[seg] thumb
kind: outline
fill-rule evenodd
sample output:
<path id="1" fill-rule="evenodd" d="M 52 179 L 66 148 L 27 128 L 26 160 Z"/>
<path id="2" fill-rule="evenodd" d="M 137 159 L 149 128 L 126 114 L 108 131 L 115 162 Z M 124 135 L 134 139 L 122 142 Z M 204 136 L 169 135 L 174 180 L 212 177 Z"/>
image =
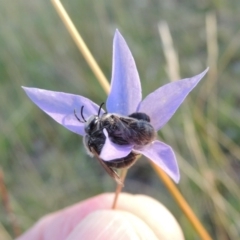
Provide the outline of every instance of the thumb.
<path id="1" fill-rule="evenodd" d="M 101 240 L 117 240 L 122 239 L 126 240 L 149 239 L 153 240 L 158 239 L 154 233 L 146 223 L 142 220 L 136 216 L 128 212 L 123 211 L 119 210 L 111 211 L 113 210 L 99 210 L 90 214 L 78 224 L 69 236 L 68 236 L 67 240 L 77 240 L 81 239 L 88 240 L 96 239 Z"/>

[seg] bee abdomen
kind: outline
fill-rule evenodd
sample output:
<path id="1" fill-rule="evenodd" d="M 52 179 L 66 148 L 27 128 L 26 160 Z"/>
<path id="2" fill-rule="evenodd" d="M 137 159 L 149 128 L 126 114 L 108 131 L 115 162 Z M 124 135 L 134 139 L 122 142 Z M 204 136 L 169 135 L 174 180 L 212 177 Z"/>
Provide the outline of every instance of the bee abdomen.
<path id="1" fill-rule="evenodd" d="M 139 154 L 132 152 L 130 154 L 123 158 L 117 159 L 110 161 L 104 161 L 104 162 L 108 167 L 113 168 L 119 169 L 124 168 L 130 168 L 136 161 L 140 155 L 141 154 Z"/>

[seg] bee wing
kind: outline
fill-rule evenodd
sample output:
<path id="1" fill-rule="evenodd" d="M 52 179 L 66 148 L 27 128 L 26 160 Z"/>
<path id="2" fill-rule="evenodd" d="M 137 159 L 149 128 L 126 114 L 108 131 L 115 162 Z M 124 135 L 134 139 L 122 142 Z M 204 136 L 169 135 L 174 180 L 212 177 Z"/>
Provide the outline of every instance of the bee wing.
<path id="1" fill-rule="evenodd" d="M 100 154 L 100 158 L 104 160 L 105 161 L 109 161 L 114 160 L 120 158 L 122 158 L 128 155 L 132 150 L 133 149 L 133 145 L 118 145 L 112 142 L 111 141 L 108 136 L 108 133 L 106 129 L 103 129 L 103 132 L 106 138 L 105 142 Z"/>
<path id="2" fill-rule="evenodd" d="M 132 149 L 136 152 L 140 153 L 144 155 L 160 167 L 177 183 L 178 183 L 180 179 L 180 175 L 178 166 L 175 155 L 171 147 L 164 143 L 157 140 L 148 145 L 140 150 L 138 149 L 139 150 Z"/>
<path id="3" fill-rule="evenodd" d="M 119 184 L 123 185 L 123 182 L 122 182 L 120 177 L 119 176 L 116 171 L 115 171 L 111 168 L 107 166 L 104 162 L 99 156 L 94 149 L 95 148 L 91 148 L 91 151 L 95 157 L 99 162 L 108 174 Z"/>
<path id="4" fill-rule="evenodd" d="M 117 140 L 113 142 L 119 145 L 125 145 L 121 147 L 123 147 L 128 145 L 130 146 L 136 144 L 136 137 L 138 141 L 139 139 L 139 135 L 141 135 L 140 131 L 137 124 L 138 120 L 133 118 L 120 116 L 115 115 L 114 118 L 114 129 L 110 131 L 108 130 L 110 135 L 112 139 Z M 121 148 L 120 151 L 122 151 Z"/>

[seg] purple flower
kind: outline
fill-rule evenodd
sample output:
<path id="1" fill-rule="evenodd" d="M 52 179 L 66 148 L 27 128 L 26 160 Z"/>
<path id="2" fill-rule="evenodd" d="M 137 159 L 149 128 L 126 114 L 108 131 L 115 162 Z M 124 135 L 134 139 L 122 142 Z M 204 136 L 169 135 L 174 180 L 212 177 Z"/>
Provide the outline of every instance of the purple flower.
<path id="1" fill-rule="evenodd" d="M 107 112 L 124 116 L 127 116 L 135 112 L 142 112 L 147 114 L 150 118 L 150 122 L 156 132 L 166 124 L 189 93 L 205 75 L 208 69 L 196 76 L 169 83 L 159 88 L 150 94 L 143 100 L 140 81 L 137 69 L 132 55 L 122 35 L 116 29 L 113 45 L 113 67 L 110 93 L 107 99 L 106 106 Z M 74 109 L 79 109 L 84 105 L 84 117 L 87 119 L 98 112 L 99 106 L 85 97 L 61 92 L 57 92 L 34 88 L 23 87 L 27 95 L 35 104 L 56 121 L 71 131 L 81 135 L 85 137 L 84 123 L 79 122 L 74 113 Z M 151 160 L 165 171 L 175 182 L 179 182 L 180 176 L 178 167 L 175 155 L 171 147 L 164 143 L 156 140 L 145 146 L 140 149 L 133 145 L 118 145 L 112 142 L 108 135 L 107 129 L 103 129 L 106 139 L 99 157 L 105 161 L 109 161 L 127 156 L 132 151 L 142 154 Z M 104 112 L 101 108 L 100 117 Z"/>

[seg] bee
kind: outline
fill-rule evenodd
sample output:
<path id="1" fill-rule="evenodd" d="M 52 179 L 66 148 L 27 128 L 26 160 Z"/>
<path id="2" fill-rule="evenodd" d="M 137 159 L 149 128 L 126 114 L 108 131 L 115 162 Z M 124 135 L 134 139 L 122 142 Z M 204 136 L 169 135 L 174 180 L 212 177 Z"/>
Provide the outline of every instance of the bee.
<path id="1" fill-rule="evenodd" d="M 97 115 L 92 115 L 87 121 L 84 117 L 83 112 L 84 106 L 82 106 L 80 111 L 83 121 L 79 118 L 74 109 L 74 113 L 77 120 L 84 124 L 85 135 L 83 139 L 84 144 L 89 154 L 96 157 L 100 163 L 111 177 L 112 177 L 119 183 L 121 183 L 120 177 L 119 177 L 115 169 L 127 168 L 131 167 L 136 161 L 140 155 L 136 152 L 132 151 L 125 157 L 109 161 L 105 161 L 99 157 L 100 154 L 105 142 L 106 138 L 103 132 L 103 128 L 107 130 L 110 140 L 114 143 L 120 145 L 132 145 L 137 148 L 140 148 L 150 143 L 155 139 L 156 135 L 155 131 L 153 127 L 150 123 L 150 118 L 147 114 L 139 112 L 132 113 L 128 116 L 122 116 L 117 114 L 103 113 L 101 117 L 100 114 L 101 110 L 104 103 L 102 103 L 99 108 Z"/>

